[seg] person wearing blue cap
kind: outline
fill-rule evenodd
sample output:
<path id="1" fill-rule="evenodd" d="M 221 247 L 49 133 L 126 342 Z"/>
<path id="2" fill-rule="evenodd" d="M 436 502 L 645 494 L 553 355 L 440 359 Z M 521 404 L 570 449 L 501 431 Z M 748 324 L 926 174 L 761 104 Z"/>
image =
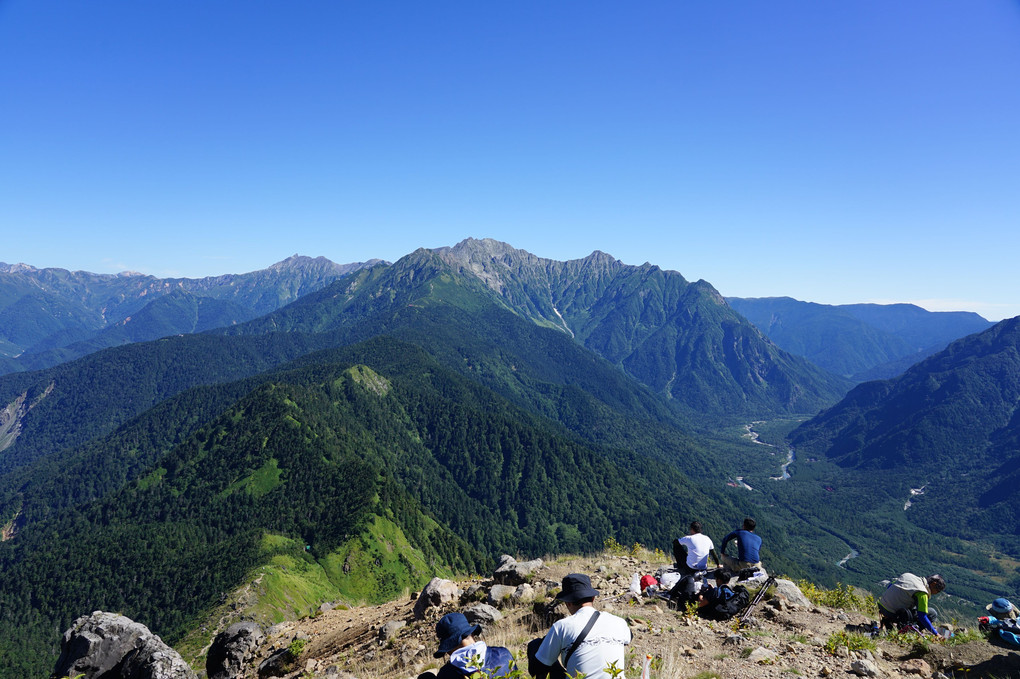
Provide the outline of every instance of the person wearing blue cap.
<path id="1" fill-rule="evenodd" d="M 453 612 L 443 616 L 437 624 L 436 631 L 440 644 L 433 657 L 440 658 L 449 654 L 451 659 L 434 675 L 438 679 L 462 679 L 481 671 L 483 676 L 493 679 L 509 676 L 516 668 L 513 656 L 508 649 L 501 647 L 489 647 L 482 641 L 476 641 L 475 636 L 481 633 L 481 626 L 469 622 L 463 613 Z"/>
<path id="2" fill-rule="evenodd" d="M 1004 597 L 999 597 L 990 604 L 986 606 L 986 609 L 997 618 L 1001 620 L 1009 618 L 1010 619 L 1016 620 L 1020 611 L 1017 607 Z"/>
<path id="3" fill-rule="evenodd" d="M 598 594 L 587 575 L 572 573 L 563 578 L 561 591 L 555 599 L 565 603 L 569 616 L 554 623 L 544 638 L 534 640 L 528 644 L 529 673 L 540 679 L 560 679 L 582 675 L 589 679 L 610 679 L 611 675 L 606 670 L 612 665 L 622 671 L 625 665 L 625 646 L 631 642 L 631 633 L 626 620 L 606 612 L 594 610 L 593 601 Z"/>

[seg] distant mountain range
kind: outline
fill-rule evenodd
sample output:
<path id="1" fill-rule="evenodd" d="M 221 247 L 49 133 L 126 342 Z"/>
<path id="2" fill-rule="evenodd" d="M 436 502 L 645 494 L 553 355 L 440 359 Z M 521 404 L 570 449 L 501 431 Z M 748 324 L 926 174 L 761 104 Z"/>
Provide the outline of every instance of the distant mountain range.
<path id="1" fill-rule="evenodd" d="M 753 323 L 781 348 L 807 359 L 823 369 L 859 382 L 896 376 L 918 361 L 943 349 L 952 341 L 988 328 L 993 324 L 972 312 L 930 312 L 911 304 L 858 304 L 833 306 L 799 301 L 787 297 L 771 298 L 732 298 L 726 298 L 730 306 Z"/>
<path id="2" fill-rule="evenodd" d="M 295 255 L 264 270 L 196 279 L 181 278 L 163 279 L 132 273 L 111 275 L 0 263 L 0 374 L 49 367 L 107 347 L 179 334 L 193 333 L 249 320 L 272 311 L 353 271 L 381 260 L 341 265 L 322 257 L 312 258 Z"/>

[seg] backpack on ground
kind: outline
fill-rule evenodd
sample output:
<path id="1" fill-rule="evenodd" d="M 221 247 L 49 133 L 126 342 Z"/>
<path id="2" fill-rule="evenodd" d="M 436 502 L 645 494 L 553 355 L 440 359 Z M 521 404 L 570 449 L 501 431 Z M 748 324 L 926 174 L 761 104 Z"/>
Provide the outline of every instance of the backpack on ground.
<path id="1" fill-rule="evenodd" d="M 728 620 L 743 611 L 750 601 L 749 591 L 743 585 L 737 585 L 731 589 L 727 586 L 722 586 L 722 596 L 709 604 L 702 609 L 702 614 L 705 618 L 713 620 Z"/>

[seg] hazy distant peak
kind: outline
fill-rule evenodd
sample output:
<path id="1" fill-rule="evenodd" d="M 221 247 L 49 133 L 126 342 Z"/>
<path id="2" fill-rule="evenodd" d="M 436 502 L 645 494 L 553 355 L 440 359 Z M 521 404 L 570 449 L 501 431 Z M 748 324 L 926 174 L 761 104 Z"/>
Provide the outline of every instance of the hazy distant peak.
<path id="1" fill-rule="evenodd" d="M 8 273 L 25 272 L 36 272 L 40 270 L 30 265 L 24 263 L 8 264 L 0 262 L 0 272 Z"/>
<path id="2" fill-rule="evenodd" d="M 314 257 L 304 256 L 296 253 L 289 257 L 268 267 L 265 271 L 273 271 L 277 272 L 293 270 L 315 270 L 331 272 L 342 275 L 358 269 L 365 268 L 384 262 L 380 259 L 376 258 L 363 262 L 344 264 L 339 264 L 323 256 Z"/>

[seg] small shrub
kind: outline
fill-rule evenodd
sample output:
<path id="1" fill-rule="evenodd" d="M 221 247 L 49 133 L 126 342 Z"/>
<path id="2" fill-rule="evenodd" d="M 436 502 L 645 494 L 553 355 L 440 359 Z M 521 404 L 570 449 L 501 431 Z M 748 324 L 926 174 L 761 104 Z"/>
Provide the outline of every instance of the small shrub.
<path id="1" fill-rule="evenodd" d="M 627 550 L 615 539 L 616 538 L 611 536 L 606 538 L 603 545 L 606 552 L 615 555 L 621 555 L 625 554 Z"/>
<path id="2" fill-rule="evenodd" d="M 301 653 L 307 645 L 307 640 L 303 639 L 295 638 L 288 647 L 289 652 L 295 659 L 299 657 Z"/>
<path id="3" fill-rule="evenodd" d="M 836 588 L 829 590 L 822 589 L 805 580 L 800 580 L 797 584 L 806 597 L 815 604 L 824 605 L 829 607 L 855 611 L 874 616 L 878 614 L 877 602 L 870 593 L 865 596 L 859 595 L 852 586 L 837 583 Z"/>
<path id="4" fill-rule="evenodd" d="M 824 647 L 827 652 L 831 654 L 835 654 L 837 648 L 844 647 L 851 651 L 862 650 L 875 650 L 877 647 L 875 641 L 868 635 L 855 632 L 842 631 L 838 631 L 829 636 Z"/>

